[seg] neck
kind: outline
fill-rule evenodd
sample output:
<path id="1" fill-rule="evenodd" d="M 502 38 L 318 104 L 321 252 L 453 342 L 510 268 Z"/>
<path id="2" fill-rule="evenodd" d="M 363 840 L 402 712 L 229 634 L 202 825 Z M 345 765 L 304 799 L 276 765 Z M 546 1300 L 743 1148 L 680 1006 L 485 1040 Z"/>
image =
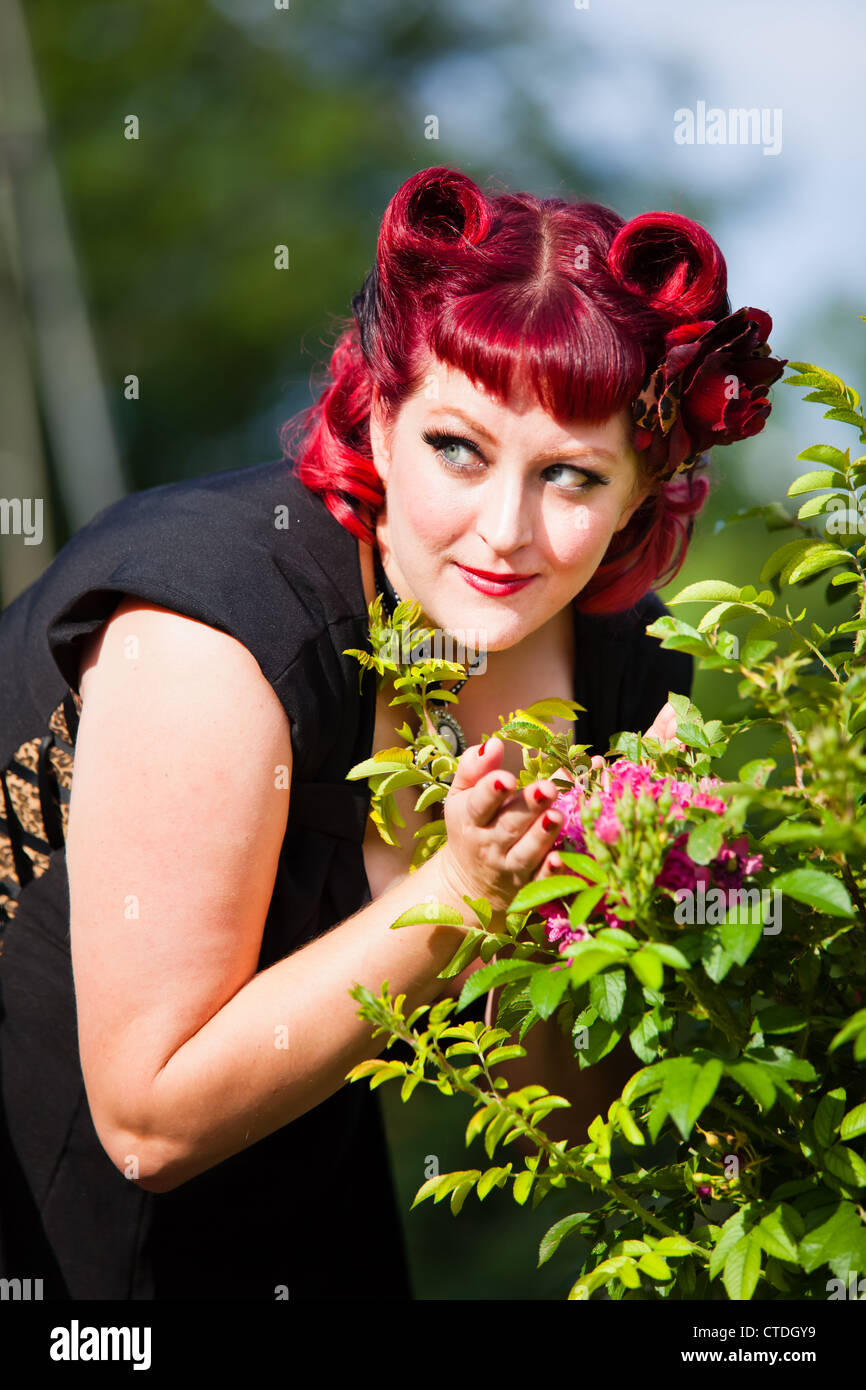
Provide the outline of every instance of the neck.
<path id="1" fill-rule="evenodd" d="M 461 700 L 473 686 L 477 692 L 482 680 L 487 690 L 493 685 L 506 691 L 516 673 L 525 672 L 527 662 L 532 662 L 536 654 L 551 647 L 564 651 L 573 659 L 573 641 L 574 635 L 572 605 L 568 604 L 540 627 L 529 633 L 515 645 L 498 651 L 488 652 L 485 670 L 472 676 L 461 693 Z M 375 551 L 367 542 L 359 540 L 359 557 L 365 597 L 368 606 L 376 596 Z"/>

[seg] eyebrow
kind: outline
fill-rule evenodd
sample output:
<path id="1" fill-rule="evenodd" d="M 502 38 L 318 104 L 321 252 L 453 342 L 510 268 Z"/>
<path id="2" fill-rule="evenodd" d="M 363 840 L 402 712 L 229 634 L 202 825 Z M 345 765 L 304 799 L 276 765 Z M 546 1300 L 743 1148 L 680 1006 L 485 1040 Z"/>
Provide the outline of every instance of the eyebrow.
<path id="1" fill-rule="evenodd" d="M 618 460 L 614 453 L 604 447 L 578 446 L 567 448 L 537 455 L 533 461 L 564 461 L 572 459 L 588 459 L 595 458 L 601 461 L 615 464 Z M 496 445 L 500 443 L 491 432 L 458 408 L 449 406 L 442 406 L 432 413 L 436 415 L 448 415 L 458 418 L 477 433 Z"/>

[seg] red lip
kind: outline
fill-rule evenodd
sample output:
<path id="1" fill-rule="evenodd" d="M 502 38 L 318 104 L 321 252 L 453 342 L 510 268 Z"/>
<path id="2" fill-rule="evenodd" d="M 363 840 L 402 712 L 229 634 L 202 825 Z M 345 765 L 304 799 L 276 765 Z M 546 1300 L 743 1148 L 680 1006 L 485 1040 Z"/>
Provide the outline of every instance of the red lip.
<path id="1" fill-rule="evenodd" d="M 463 565 L 460 565 L 463 569 L 482 578 L 503 583 L 515 582 L 535 577 L 531 574 L 507 573 L 496 573 L 483 571 Z"/>

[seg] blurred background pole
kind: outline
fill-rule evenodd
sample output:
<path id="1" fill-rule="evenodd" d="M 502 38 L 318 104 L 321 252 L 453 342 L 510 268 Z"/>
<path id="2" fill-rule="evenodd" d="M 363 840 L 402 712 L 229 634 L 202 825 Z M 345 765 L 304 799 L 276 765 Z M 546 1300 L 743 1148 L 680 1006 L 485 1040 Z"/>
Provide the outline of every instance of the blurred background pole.
<path id="1" fill-rule="evenodd" d="M 106 400 L 32 58 L 27 30 L 18 0 L 4 0 L 0 7 L 0 497 L 43 499 L 43 544 L 25 546 L 23 536 L 0 536 L 0 581 L 4 606 L 45 569 L 54 554 L 51 481 L 44 448 L 50 449 L 60 502 L 72 533 L 88 522 L 99 509 L 128 492 Z"/>

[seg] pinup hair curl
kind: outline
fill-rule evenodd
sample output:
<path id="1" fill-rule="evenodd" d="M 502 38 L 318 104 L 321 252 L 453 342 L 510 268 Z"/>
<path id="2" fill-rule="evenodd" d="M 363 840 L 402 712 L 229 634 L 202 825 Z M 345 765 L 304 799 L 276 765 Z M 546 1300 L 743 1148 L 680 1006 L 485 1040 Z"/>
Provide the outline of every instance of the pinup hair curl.
<path id="1" fill-rule="evenodd" d="M 670 212 L 647 212 L 627 222 L 602 205 L 506 192 L 485 194 L 468 176 L 452 168 L 433 167 L 415 174 L 402 185 L 385 209 L 375 261 L 352 305 L 355 318 L 340 330 L 318 401 L 283 426 L 279 437 L 286 457 L 302 432 L 293 470 L 308 487 L 320 493 L 333 515 L 356 536 L 374 544 L 376 515 L 385 498 L 372 458 L 368 420 L 374 385 L 385 411 L 392 415 L 421 384 L 432 354 L 503 400 L 526 377 L 540 405 L 559 422 L 600 423 L 624 409 L 630 412 L 649 375 L 665 357 L 667 334 L 698 319 L 710 327 L 729 313 L 724 259 L 714 240 L 694 221 Z M 639 451 L 640 481 L 651 489 L 624 529 L 613 536 L 602 563 L 574 602 L 585 613 L 611 613 L 631 607 L 649 590 L 671 580 L 682 565 L 695 518 L 709 492 L 704 455 L 670 478 L 650 469 Z"/>

